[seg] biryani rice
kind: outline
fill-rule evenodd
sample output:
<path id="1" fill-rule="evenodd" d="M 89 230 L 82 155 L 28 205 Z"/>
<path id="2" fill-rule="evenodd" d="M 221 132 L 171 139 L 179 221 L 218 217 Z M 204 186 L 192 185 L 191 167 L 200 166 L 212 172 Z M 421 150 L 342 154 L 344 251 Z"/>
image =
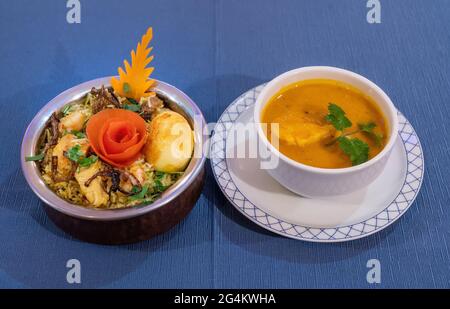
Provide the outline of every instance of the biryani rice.
<path id="1" fill-rule="evenodd" d="M 183 172 L 173 173 L 165 173 L 157 172 L 150 163 L 146 162 L 142 156 L 130 165 L 121 170 L 138 178 L 142 188 L 147 188 L 147 192 L 144 197 L 136 199 L 131 199 L 129 195 L 118 191 L 109 192 L 109 199 L 107 203 L 99 208 L 116 209 L 151 203 L 161 195 L 166 189 L 172 185 L 182 176 Z M 80 185 L 75 179 L 61 180 L 56 178 L 52 169 L 52 158 L 54 145 L 46 149 L 46 154 L 43 160 L 38 164 L 42 178 L 49 188 L 60 197 L 70 203 L 86 207 L 92 207 L 87 199 L 83 194 Z M 92 96 L 89 94 L 84 97 L 63 107 L 60 113 L 60 117 L 69 115 L 74 112 L 82 112 L 88 118 L 93 115 L 92 110 Z M 52 134 L 51 130 L 47 126 L 44 130 L 41 136 L 38 148 L 40 152 L 44 151 L 46 143 L 51 140 Z M 108 191 L 112 184 L 110 179 L 106 177 L 101 177 L 101 181 L 104 189 Z M 65 135 L 73 132 L 65 130 L 63 132 L 59 132 L 58 141 Z M 132 191 L 134 187 L 121 181 L 121 185 Z M 120 103 L 124 102 L 126 98 L 117 97 Z M 108 105 L 104 108 L 113 108 L 116 106 Z M 101 162 L 102 167 L 106 167 L 106 163 Z M 83 123 L 83 130 L 87 124 Z M 149 127 L 150 121 L 146 121 Z M 161 109 L 167 109 L 165 106 Z M 78 165 L 77 169 L 81 168 Z"/>

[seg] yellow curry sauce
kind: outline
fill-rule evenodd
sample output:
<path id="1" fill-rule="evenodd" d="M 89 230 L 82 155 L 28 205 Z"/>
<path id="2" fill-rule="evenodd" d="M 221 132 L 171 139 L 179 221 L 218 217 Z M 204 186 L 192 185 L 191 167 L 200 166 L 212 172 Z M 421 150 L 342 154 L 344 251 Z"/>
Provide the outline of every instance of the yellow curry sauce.
<path id="1" fill-rule="evenodd" d="M 345 111 L 347 118 L 351 120 L 352 127 L 345 129 L 344 133 L 358 130 L 358 124 L 373 122 L 376 126 L 373 131 L 383 135 L 382 144 L 378 146 L 373 139 L 363 133 L 357 133 L 351 136 L 360 139 L 369 145 L 369 159 L 373 158 L 383 149 L 387 135 L 387 123 L 383 114 L 374 101 L 355 87 L 339 81 L 324 79 L 311 79 L 292 84 L 282 89 L 267 103 L 262 112 L 261 123 L 267 123 L 267 134 L 269 141 L 273 144 L 286 156 L 298 162 L 311 166 L 325 168 L 341 168 L 353 166 L 350 159 L 339 147 L 338 143 L 331 143 L 340 133 L 329 123 L 324 119 L 328 113 L 328 103 L 333 103 L 339 106 Z M 277 137 L 279 141 L 277 146 L 272 139 Z M 278 124 L 278 129 L 274 126 L 270 124 Z"/>

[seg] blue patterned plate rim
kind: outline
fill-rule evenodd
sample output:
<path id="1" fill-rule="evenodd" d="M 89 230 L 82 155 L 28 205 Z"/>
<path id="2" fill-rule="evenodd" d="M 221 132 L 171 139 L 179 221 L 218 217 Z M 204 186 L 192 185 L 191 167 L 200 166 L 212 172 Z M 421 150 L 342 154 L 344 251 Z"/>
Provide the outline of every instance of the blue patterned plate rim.
<path id="1" fill-rule="evenodd" d="M 245 110 L 253 106 L 265 83 L 249 90 L 241 95 L 228 106 L 219 118 L 214 129 L 211 139 L 210 153 L 211 157 L 210 162 L 213 174 L 220 189 L 231 204 L 246 217 L 263 228 L 283 236 L 295 239 L 314 242 L 338 242 L 354 240 L 368 236 L 380 231 L 398 220 L 409 208 L 413 203 L 419 192 L 423 181 L 424 171 L 424 158 L 421 143 L 413 127 L 403 114 L 399 110 L 399 136 L 406 154 L 407 171 L 402 187 L 392 202 L 375 215 L 363 221 L 349 225 L 322 228 L 305 226 L 287 222 L 269 214 L 252 203 L 238 188 L 228 171 L 225 154 L 227 132 L 231 125 L 227 127 L 226 124 L 233 124 Z M 228 182 L 233 184 L 235 189 L 234 195 L 229 193 L 220 182 L 218 178 L 225 174 Z M 234 200 L 237 191 L 244 199 L 241 206 Z M 261 214 L 256 216 L 257 211 Z"/>

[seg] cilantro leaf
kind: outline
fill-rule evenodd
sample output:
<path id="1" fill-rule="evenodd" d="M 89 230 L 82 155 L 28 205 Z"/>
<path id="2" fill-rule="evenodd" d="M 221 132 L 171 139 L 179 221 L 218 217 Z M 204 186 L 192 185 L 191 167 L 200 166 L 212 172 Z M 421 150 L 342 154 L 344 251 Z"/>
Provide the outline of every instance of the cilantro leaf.
<path id="1" fill-rule="evenodd" d="M 382 144 L 383 138 L 383 134 L 375 132 L 373 130 L 376 126 L 376 124 L 372 122 L 368 122 L 370 123 L 362 124 L 358 124 L 359 129 L 364 133 L 368 135 L 375 143 L 379 148 Z"/>
<path id="2" fill-rule="evenodd" d="M 65 154 L 67 158 L 76 163 L 81 167 L 88 167 L 92 164 L 96 162 L 98 160 L 98 156 L 92 155 L 88 157 L 86 157 L 84 153 L 81 149 L 81 146 L 77 144 L 68 150 Z"/>
<path id="3" fill-rule="evenodd" d="M 361 164 L 368 161 L 369 153 L 369 148 L 368 144 L 357 138 L 350 138 L 342 136 L 337 139 L 340 147 L 345 154 L 349 156 L 353 166 Z"/>
<path id="4" fill-rule="evenodd" d="M 373 132 L 373 130 L 376 126 L 377 125 L 373 122 L 368 122 L 370 123 L 362 123 L 358 124 L 359 129 L 364 132 L 368 133 Z"/>
<path id="5" fill-rule="evenodd" d="M 135 99 L 127 97 L 127 100 L 132 104 L 139 105 L 139 104 Z"/>
<path id="6" fill-rule="evenodd" d="M 352 122 L 345 116 L 345 112 L 337 105 L 333 103 L 329 103 L 328 108 L 329 113 L 328 114 L 325 118 L 326 121 L 332 124 L 335 128 L 337 130 L 341 131 L 352 126 Z"/>
<path id="7" fill-rule="evenodd" d="M 383 134 L 379 133 L 377 133 L 373 132 L 372 135 L 371 135 L 374 140 L 376 145 L 379 147 L 381 147 L 383 144 L 383 138 L 384 138 Z"/>
<path id="8" fill-rule="evenodd" d="M 70 113 L 72 106 L 73 105 L 67 105 L 63 108 L 62 112 L 64 116 L 66 116 Z"/>
<path id="9" fill-rule="evenodd" d="M 156 171 L 155 174 L 155 179 L 153 188 L 153 192 L 158 193 L 160 193 L 164 191 L 167 187 L 162 182 L 162 180 L 166 174 L 166 173 L 158 171 Z"/>
<path id="10" fill-rule="evenodd" d="M 145 198 L 146 195 L 148 191 L 148 185 L 144 185 L 146 186 L 143 186 L 141 191 L 135 195 L 129 196 L 129 200 L 132 201 L 139 200 Z"/>
<path id="11" fill-rule="evenodd" d="M 81 146 L 77 144 L 69 149 L 67 152 L 66 156 L 71 160 L 78 163 L 79 160 L 83 157 L 84 157 L 84 153 L 81 150 Z"/>
<path id="12" fill-rule="evenodd" d="M 73 129 L 70 133 L 74 135 L 78 138 L 80 139 L 82 138 L 86 138 L 86 134 L 80 131 L 74 130 Z"/>
<path id="13" fill-rule="evenodd" d="M 44 158 L 45 154 L 44 153 L 40 153 L 40 154 L 33 156 L 29 156 L 25 157 L 25 161 L 27 162 L 32 161 L 40 161 Z"/>
<path id="14" fill-rule="evenodd" d="M 64 136 L 68 134 L 72 134 L 76 136 L 76 137 L 80 139 L 82 138 L 86 138 L 86 137 L 85 133 L 84 133 L 80 131 L 74 130 L 68 131 L 70 130 L 64 130 L 62 134 Z"/>
<path id="15" fill-rule="evenodd" d="M 158 171 L 155 172 L 155 177 L 160 180 L 163 178 L 166 173 Z"/>
<path id="16" fill-rule="evenodd" d="M 94 155 L 92 155 L 88 157 L 84 157 L 78 160 L 78 162 L 79 166 L 84 167 L 88 167 L 92 164 L 96 162 L 98 159 L 98 157 Z"/>
<path id="17" fill-rule="evenodd" d="M 166 186 L 162 184 L 161 180 L 157 179 L 156 179 L 154 184 L 153 191 L 158 193 L 162 192 L 167 188 Z"/>
<path id="18" fill-rule="evenodd" d="M 138 104 L 124 104 L 123 107 L 124 109 L 129 110 L 133 112 L 139 112 L 141 110 L 141 106 Z"/>

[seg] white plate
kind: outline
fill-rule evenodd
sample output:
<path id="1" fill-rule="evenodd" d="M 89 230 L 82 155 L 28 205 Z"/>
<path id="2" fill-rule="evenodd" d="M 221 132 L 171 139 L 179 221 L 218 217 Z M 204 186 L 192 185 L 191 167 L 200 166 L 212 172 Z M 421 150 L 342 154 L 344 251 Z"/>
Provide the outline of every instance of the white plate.
<path id="1" fill-rule="evenodd" d="M 253 105 L 264 84 L 243 94 L 228 107 L 218 120 L 211 141 L 211 166 L 218 185 L 232 205 L 253 222 L 268 230 L 284 236 L 300 240 L 322 242 L 335 242 L 352 240 L 364 237 L 382 230 L 402 216 L 413 202 L 419 191 L 422 183 L 424 168 L 423 154 L 419 139 L 409 121 L 399 112 L 399 137 L 384 171 L 374 182 L 364 189 L 345 195 L 328 199 L 312 199 L 299 196 L 285 189 L 264 170 L 260 169 L 258 158 L 233 158 L 236 146 L 257 138 L 256 131 L 251 129 L 248 135 L 239 135 L 229 139 L 229 134 L 237 123 L 244 124 L 253 122 Z"/>

